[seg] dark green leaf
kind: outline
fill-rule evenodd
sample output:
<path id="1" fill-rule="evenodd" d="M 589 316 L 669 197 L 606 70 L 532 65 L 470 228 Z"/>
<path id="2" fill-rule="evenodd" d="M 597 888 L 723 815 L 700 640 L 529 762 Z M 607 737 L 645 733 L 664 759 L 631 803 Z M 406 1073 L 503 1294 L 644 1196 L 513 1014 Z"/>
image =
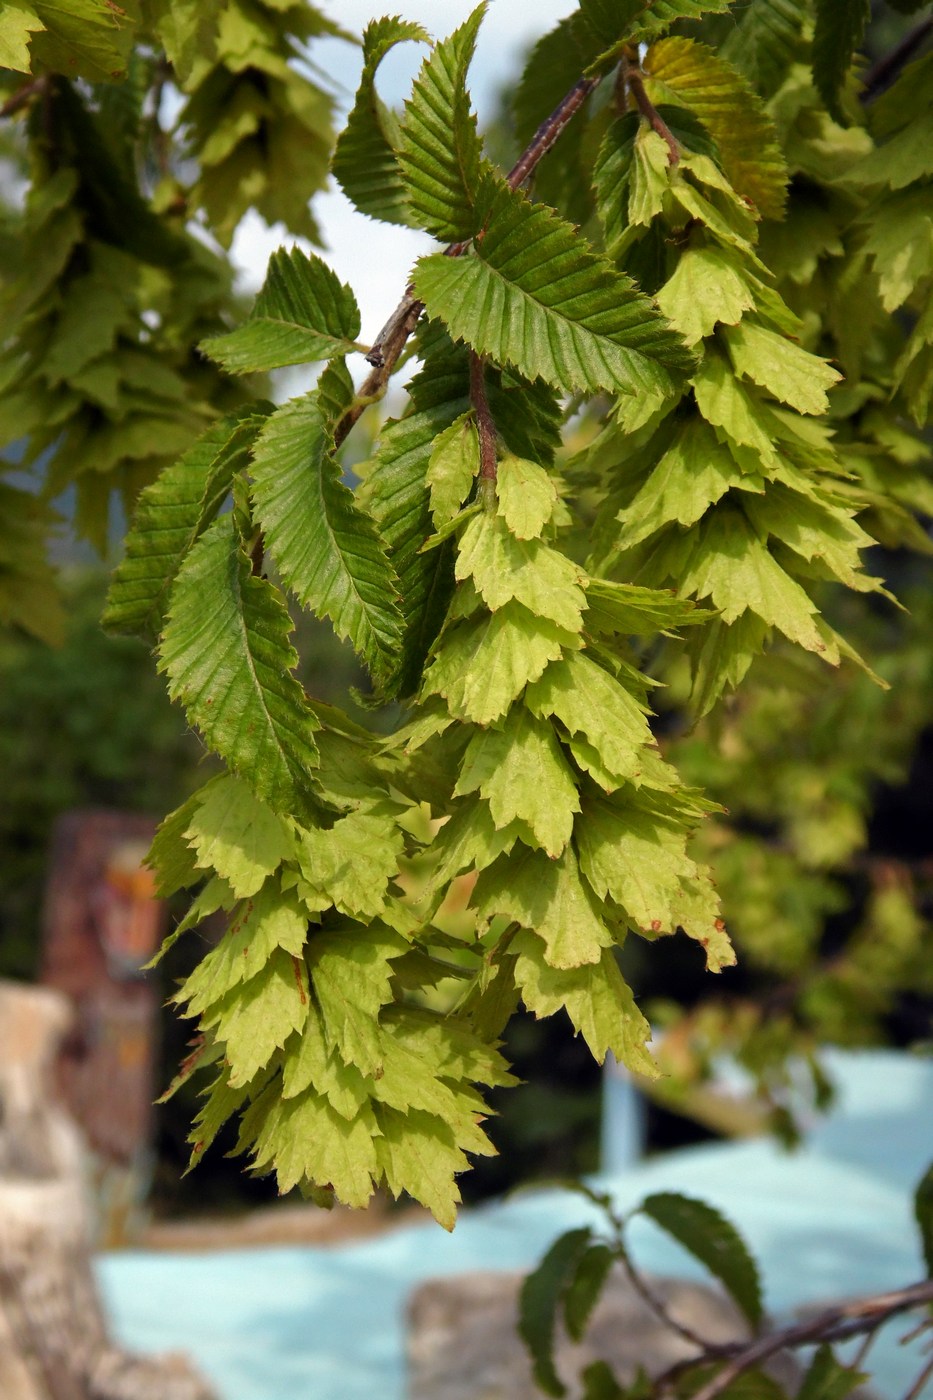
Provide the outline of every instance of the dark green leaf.
<path id="1" fill-rule="evenodd" d="M 844 1400 L 864 1382 L 869 1379 L 868 1375 L 840 1362 L 835 1356 L 830 1346 L 824 1343 L 818 1349 L 809 1367 L 800 1389 L 797 1393 L 797 1400 Z"/>
<path id="2" fill-rule="evenodd" d="M 733 0 L 581 0 L 580 9 L 590 27 L 604 46 L 614 45 L 620 41 L 644 41 L 663 32 L 678 20 L 695 18 L 705 13 L 720 13 L 728 9 Z"/>
<path id="3" fill-rule="evenodd" d="M 252 407 L 215 423 L 176 464 L 168 468 L 141 494 L 132 526 L 126 537 L 126 554 L 113 575 L 102 622 L 107 630 L 155 636 L 160 632 L 171 587 L 185 556 L 216 513 L 227 494 L 234 475 L 248 464 L 250 450 L 265 416 Z"/>
<path id="4" fill-rule="evenodd" d="M 482 160 L 480 145 L 465 80 L 486 6 L 484 2 L 446 41 L 438 44 L 426 60 L 405 109 L 398 157 L 409 204 L 421 227 L 445 242 L 466 238 L 476 233 L 480 225 L 476 204 Z"/>
<path id="5" fill-rule="evenodd" d="M 814 79 L 817 88 L 831 113 L 839 120 L 845 120 L 839 101 L 839 94 L 856 50 L 862 42 L 866 25 L 871 13 L 870 0 L 815 0 L 816 16 L 812 55 Z"/>
<path id="6" fill-rule="evenodd" d="M 599 1242 L 590 1245 L 579 1259 L 575 1272 L 567 1288 L 564 1298 L 564 1316 L 568 1334 L 574 1342 L 581 1340 L 592 1312 L 613 1264 L 614 1252 L 607 1244 Z"/>
<path id="7" fill-rule="evenodd" d="M 428 36 L 420 25 L 397 18 L 374 19 L 367 27 L 363 39 L 364 66 L 353 109 L 338 140 L 332 164 L 333 173 L 349 198 L 362 213 L 387 222 L 405 224 L 411 221 L 404 187 L 396 156 L 400 138 L 398 118 L 381 102 L 375 88 L 375 76 L 382 59 L 396 44 L 407 41 L 428 41 Z"/>
<path id="8" fill-rule="evenodd" d="M 762 1316 L 761 1288 L 756 1264 L 747 1247 L 734 1227 L 717 1210 L 705 1203 L 676 1193 L 666 1192 L 647 1196 L 640 1209 L 705 1265 L 724 1286 L 753 1326 L 757 1326 Z"/>
<path id="9" fill-rule="evenodd" d="M 587 250 L 578 231 L 544 206 L 531 204 L 526 197 L 501 185 L 489 200 L 484 236 L 460 259 L 433 254 L 417 262 L 413 281 L 430 314 L 445 322 L 452 336 L 502 364 L 512 364 L 529 379 L 539 377 L 564 391 L 610 389 L 625 393 L 656 392 L 672 382 L 668 369 L 687 369 L 691 363 L 691 354 L 641 293 L 606 261 Z"/>
<path id="10" fill-rule="evenodd" d="M 207 339 L 200 348 L 231 373 L 261 372 L 338 356 L 358 348 L 355 341 L 360 329 L 360 316 L 352 290 L 340 281 L 323 260 L 295 248 L 277 251 L 271 258 L 265 282 L 248 321 L 232 333 Z"/>
<path id="11" fill-rule="evenodd" d="M 525 1280 L 521 1288 L 519 1331 L 532 1357 L 536 1383 L 548 1395 L 560 1397 L 566 1393 L 566 1388 L 554 1368 L 553 1351 L 557 1309 L 592 1238 L 592 1232 L 587 1226 L 564 1233 L 551 1247 L 539 1265 Z"/>
<path id="12" fill-rule="evenodd" d="M 281 407 L 267 421 L 253 449 L 252 490 L 257 520 L 264 532 L 266 545 L 284 580 L 303 606 L 331 619 L 339 636 L 349 638 L 355 649 L 378 678 L 392 671 L 402 632 L 397 604 L 398 582 L 374 520 L 358 507 L 351 492 L 341 481 L 328 424 L 316 392 Z"/>

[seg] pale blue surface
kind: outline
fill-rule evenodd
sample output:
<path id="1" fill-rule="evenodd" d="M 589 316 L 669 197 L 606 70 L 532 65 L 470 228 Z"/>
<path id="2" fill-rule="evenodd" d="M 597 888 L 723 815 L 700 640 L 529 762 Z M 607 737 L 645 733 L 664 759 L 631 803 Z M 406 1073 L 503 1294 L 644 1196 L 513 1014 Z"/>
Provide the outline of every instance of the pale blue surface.
<path id="1" fill-rule="evenodd" d="M 333 1249 L 287 1248 L 191 1255 L 120 1253 L 99 1259 L 100 1277 L 119 1338 L 139 1350 L 187 1349 L 216 1384 L 225 1400 L 401 1400 L 405 1392 L 402 1348 L 404 1300 L 411 1286 L 427 1277 L 479 1268 L 530 1267 L 561 1231 L 592 1216 L 586 1203 L 566 1194 L 534 1193 L 464 1215 L 452 1237 L 432 1225 L 406 1228 L 374 1241 Z M 746 1236 L 762 1263 L 769 1311 L 779 1315 L 800 1304 L 904 1285 L 923 1272 L 911 1214 L 911 1190 L 933 1154 L 933 1064 L 896 1055 L 868 1054 L 833 1058 L 842 1086 L 840 1113 L 813 1131 L 806 1149 L 790 1156 L 765 1140 L 676 1152 L 601 1180 L 624 1208 L 651 1190 L 678 1189 L 708 1200 L 726 1211 Z M 873 1350 L 877 1393 L 896 1400 L 917 1370 L 916 1354 L 906 1355 L 894 1327 Z M 634 1238 L 639 1259 L 649 1269 L 703 1277 L 677 1248 L 647 1223 Z"/>

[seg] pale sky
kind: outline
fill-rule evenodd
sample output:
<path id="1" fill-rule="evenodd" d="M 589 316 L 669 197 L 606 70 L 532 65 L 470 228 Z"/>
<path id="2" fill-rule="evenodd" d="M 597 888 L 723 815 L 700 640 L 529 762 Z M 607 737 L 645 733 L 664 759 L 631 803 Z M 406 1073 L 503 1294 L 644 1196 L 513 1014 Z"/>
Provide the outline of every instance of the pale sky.
<path id="1" fill-rule="evenodd" d="M 362 311 L 362 339 L 370 343 L 398 301 L 414 259 L 433 245 L 425 235 L 368 219 L 356 212 L 335 186 L 315 201 L 314 209 L 329 246 L 321 253 L 342 279 L 353 287 Z M 575 0 L 490 0 L 489 10 L 481 28 L 469 83 L 481 126 L 494 110 L 498 92 L 516 74 L 515 61 L 538 36 L 575 8 Z M 436 38 L 444 37 L 466 19 L 474 7 L 470 0 L 382 0 L 322 0 L 321 9 L 347 30 L 360 34 L 369 20 L 388 12 L 420 23 Z M 272 250 L 295 241 L 280 225 L 268 230 L 259 218 L 251 215 L 244 219 L 233 246 L 233 257 L 243 271 L 243 288 L 259 288 Z M 325 39 L 314 44 L 310 57 L 342 92 L 343 111 L 351 107 L 361 68 L 361 51 L 345 43 Z M 383 99 L 398 106 L 405 97 L 425 55 L 426 46 L 408 43 L 393 49 L 379 70 L 378 86 Z"/>

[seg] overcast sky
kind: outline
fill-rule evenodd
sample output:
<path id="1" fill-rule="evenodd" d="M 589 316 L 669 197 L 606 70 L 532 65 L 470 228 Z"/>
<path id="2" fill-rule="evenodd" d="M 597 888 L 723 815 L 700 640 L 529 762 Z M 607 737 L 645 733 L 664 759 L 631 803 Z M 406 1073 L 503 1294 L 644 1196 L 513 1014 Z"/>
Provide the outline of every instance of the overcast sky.
<path id="1" fill-rule="evenodd" d="M 315 211 L 328 245 L 323 254 L 342 280 L 352 284 L 362 311 L 362 340 L 371 342 L 400 297 L 412 261 L 432 243 L 422 234 L 370 220 L 356 212 L 336 187 L 315 201 Z M 491 0 L 479 37 L 469 83 L 481 125 L 495 108 L 496 97 L 506 82 L 514 79 L 515 61 L 531 43 L 575 7 L 575 0 Z M 383 0 L 322 0 L 321 9 L 350 32 L 360 33 L 370 19 L 389 12 L 420 23 L 436 38 L 445 37 L 472 13 L 471 0 Z M 268 230 L 258 217 L 248 216 L 237 236 L 233 251 L 247 287 L 259 287 L 271 251 L 295 240 L 279 226 Z M 315 42 L 310 56 L 339 90 L 344 112 L 352 105 L 362 63 L 360 49 L 329 39 Z M 379 93 L 394 106 L 404 99 L 426 53 L 424 45 L 406 43 L 393 50 L 379 70 Z"/>

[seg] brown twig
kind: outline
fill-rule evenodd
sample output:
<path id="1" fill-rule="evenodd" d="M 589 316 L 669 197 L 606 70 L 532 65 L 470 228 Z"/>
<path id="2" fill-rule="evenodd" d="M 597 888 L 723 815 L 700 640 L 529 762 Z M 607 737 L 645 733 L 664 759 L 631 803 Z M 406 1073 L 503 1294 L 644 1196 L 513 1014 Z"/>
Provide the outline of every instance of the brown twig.
<path id="1" fill-rule="evenodd" d="M 483 481 L 495 482 L 497 477 L 497 452 L 495 424 L 491 414 L 486 393 L 484 371 L 485 359 L 471 349 L 469 358 L 470 370 L 470 398 L 476 417 L 479 441 L 480 459 L 479 478 Z"/>
<path id="2" fill-rule="evenodd" d="M 887 54 L 882 56 L 868 71 L 860 97 L 862 104 L 870 102 L 892 84 L 925 41 L 933 32 L 933 17 L 927 17 L 916 26 Z"/>
<path id="3" fill-rule="evenodd" d="M 680 159 L 680 147 L 672 132 L 648 96 L 644 84 L 642 72 L 636 64 L 626 60 L 624 67 L 625 80 L 639 110 L 654 131 L 663 138 L 668 146 L 671 166 L 678 164 Z"/>
<path id="4" fill-rule="evenodd" d="M 933 1356 L 921 1370 L 914 1382 L 904 1396 L 904 1400 L 918 1400 L 925 1390 L 927 1382 L 933 1377 Z"/>
<path id="5" fill-rule="evenodd" d="M 688 1326 L 680 1322 L 668 1312 L 663 1302 L 655 1296 L 643 1278 L 630 1261 L 627 1252 L 623 1249 L 619 1253 L 622 1265 L 633 1288 L 650 1309 L 666 1327 L 675 1332 L 692 1345 L 698 1347 L 704 1355 L 708 1355 L 713 1348 L 711 1343 L 695 1332 Z"/>
<path id="6" fill-rule="evenodd" d="M 380 332 L 366 357 L 373 368 L 354 402 L 341 418 L 335 430 L 335 444 L 340 446 L 369 403 L 381 396 L 407 340 L 414 330 L 424 308 L 409 284 L 401 301 Z M 570 121 L 599 83 L 600 77 L 580 79 L 539 127 L 506 178 L 510 187 L 516 189 L 528 179 L 542 158 L 552 147 Z M 460 256 L 469 247 L 472 239 L 449 245 L 445 251 L 448 256 Z"/>
<path id="7" fill-rule="evenodd" d="M 42 75 L 25 83 L 12 94 L 0 107 L 0 118 L 5 118 L 13 115 L 26 106 L 34 97 L 43 93 L 49 84 L 46 76 Z"/>
<path id="8" fill-rule="evenodd" d="M 709 1348 L 701 1355 L 670 1369 L 658 1381 L 659 1386 L 688 1369 L 728 1355 L 732 1357 L 721 1371 L 694 1394 L 693 1400 L 713 1400 L 724 1393 L 735 1379 L 780 1351 L 818 1343 L 840 1341 L 873 1330 L 900 1313 L 933 1302 L 933 1280 L 926 1280 L 901 1290 L 857 1300 L 823 1312 L 808 1321 L 779 1329 L 751 1343 Z"/>

